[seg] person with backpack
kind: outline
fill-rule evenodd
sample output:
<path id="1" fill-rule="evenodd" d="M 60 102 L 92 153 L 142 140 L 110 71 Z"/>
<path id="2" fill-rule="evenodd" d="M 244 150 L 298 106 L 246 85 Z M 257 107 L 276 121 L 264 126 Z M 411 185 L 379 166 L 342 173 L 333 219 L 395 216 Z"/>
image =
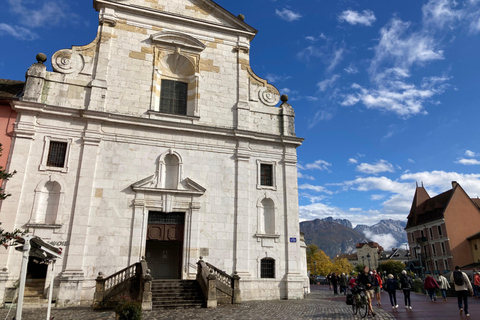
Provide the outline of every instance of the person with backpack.
<path id="1" fill-rule="evenodd" d="M 475 272 L 473 276 L 474 284 L 473 282 L 474 297 L 476 298 L 480 298 L 480 274 L 479 272 Z"/>
<path id="2" fill-rule="evenodd" d="M 426 278 L 424 284 L 424 288 L 428 293 L 431 300 L 432 301 L 436 301 L 436 297 L 435 290 L 440 288 L 436 280 L 429 274 Z"/>
<path id="3" fill-rule="evenodd" d="M 471 316 L 469 315 L 468 308 L 468 293 L 469 291 L 473 297 L 473 289 L 470 281 L 468 277 L 465 273 L 461 271 L 459 266 L 456 266 L 454 271 L 451 274 L 450 279 L 454 284 L 455 290 L 457 294 L 459 311 L 461 316 L 464 312 L 467 317 Z"/>
<path id="4" fill-rule="evenodd" d="M 409 276 L 405 270 L 402 270 L 402 274 L 400 278 L 400 286 L 403 291 L 404 296 L 405 308 L 410 310 L 412 309 L 411 302 L 410 294 L 413 289 L 413 281 L 410 276 Z"/>
<path id="5" fill-rule="evenodd" d="M 446 294 L 447 289 L 451 288 L 450 287 L 450 286 L 447 279 L 442 275 L 440 275 L 439 278 L 439 284 L 442 295 L 444 299 L 444 301 L 447 301 Z"/>
<path id="6" fill-rule="evenodd" d="M 374 279 L 373 288 L 377 302 L 377 306 L 381 306 L 381 291 L 383 284 L 381 277 L 377 272 L 376 270 L 373 270 L 373 277 Z"/>
<path id="7" fill-rule="evenodd" d="M 348 279 L 345 273 L 342 273 L 341 277 L 340 275 L 340 293 L 344 292 L 344 295 L 346 295 L 346 291 L 348 284 Z"/>

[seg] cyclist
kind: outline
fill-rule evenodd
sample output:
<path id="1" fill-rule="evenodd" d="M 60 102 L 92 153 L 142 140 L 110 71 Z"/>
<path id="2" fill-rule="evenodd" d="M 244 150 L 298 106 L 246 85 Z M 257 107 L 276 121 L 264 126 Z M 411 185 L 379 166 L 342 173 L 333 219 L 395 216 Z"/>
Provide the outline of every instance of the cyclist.
<path id="1" fill-rule="evenodd" d="M 366 290 L 365 291 L 366 296 L 368 300 L 368 309 L 372 316 L 375 317 L 375 314 L 372 307 L 372 301 L 374 297 L 373 284 L 374 281 L 372 273 L 369 272 L 369 267 L 365 265 L 364 269 L 364 273 L 359 275 L 357 278 L 357 284 L 360 284 L 364 286 Z"/>

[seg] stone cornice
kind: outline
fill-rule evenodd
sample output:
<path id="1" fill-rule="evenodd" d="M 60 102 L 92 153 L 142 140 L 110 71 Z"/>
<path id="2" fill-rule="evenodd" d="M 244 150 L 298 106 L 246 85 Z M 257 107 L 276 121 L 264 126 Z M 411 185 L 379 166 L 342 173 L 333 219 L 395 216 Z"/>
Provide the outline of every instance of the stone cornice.
<path id="1" fill-rule="evenodd" d="M 95 0 L 94 6 L 97 11 L 102 7 L 118 8 L 128 12 L 133 12 L 145 16 L 151 16 L 159 20 L 165 19 L 188 24 L 191 24 L 197 27 L 206 27 L 210 29 L 215 29 L 223 31 L 230 32 L 237 34 L 242 34 L 252 40 L 258 31 L 240 20 L 235 22 L 234 16 L 228 17 L 231 14 L 226 10 L 219 6 L 215 6 L 216 11 L 226 19 L 238 25 L 238 28 L 225 26 L 220 24 L 176 14 L 133 5 L 123 4 L 115 1 L 105 0 Z"/>

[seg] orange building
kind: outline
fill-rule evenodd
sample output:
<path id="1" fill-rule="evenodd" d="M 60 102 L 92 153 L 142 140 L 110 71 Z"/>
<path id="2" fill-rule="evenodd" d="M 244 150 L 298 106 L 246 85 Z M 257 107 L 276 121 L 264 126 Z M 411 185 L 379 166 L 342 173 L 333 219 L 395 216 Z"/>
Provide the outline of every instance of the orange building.
<path id="1" fill-rule="evenodd" d="M 453 181 L 451 189 L 432 198 L 428 194 L 424 187 L 417 186 L 409 216 L 406 228 L 412 259 L 417 259 L 427 273 L 445 273 L 457 266 L 465 266 L 471 264 L 475 261 L 469 240 L 467 238 L 477 234 L 480 230 L 480 208 L 478 199 L 471 199 L 457 182 Z"/>
<path id="2" fill-rule="evenodd" d="M 14 125 L 17 115 L 17 114 L 12 108 L 10 104 L 11 100 L 18 100 L 18 96 L 23 91 L 24 82 L 12 80 L 0 79 L 0 141 L 3 150 L 0 159 L 0 165 L 2 168 L 6 168 L 11 145 Z"/>

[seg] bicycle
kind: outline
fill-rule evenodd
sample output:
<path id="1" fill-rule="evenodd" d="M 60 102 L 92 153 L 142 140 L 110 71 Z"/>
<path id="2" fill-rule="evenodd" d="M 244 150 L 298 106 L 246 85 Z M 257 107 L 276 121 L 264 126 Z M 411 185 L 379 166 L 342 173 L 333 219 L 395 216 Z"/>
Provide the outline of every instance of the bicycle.
<path id="1" fill-rule="evenodd" d="M 352 307 L 353 314 L 356 315 L 357 313 L 363 318 L 365 318 L 368 312 L 368 298 L 365 293 L 365 289 L 363 285 L 358 285 L 349 290 L 353 293 L 352 294 L 353 298 Z"/>

